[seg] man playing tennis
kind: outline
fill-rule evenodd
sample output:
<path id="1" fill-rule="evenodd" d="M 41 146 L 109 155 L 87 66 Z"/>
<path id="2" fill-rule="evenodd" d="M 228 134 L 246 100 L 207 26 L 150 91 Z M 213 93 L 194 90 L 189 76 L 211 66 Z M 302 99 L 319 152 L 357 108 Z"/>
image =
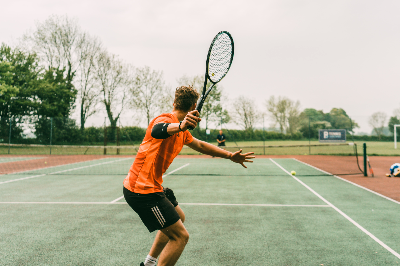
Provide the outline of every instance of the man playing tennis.
<path id="1" fill-rule="evenodd" d="M 176 90 L 173 111 L 167 114 L 162 114 L 152 120 L 149 125 L 146 134 L 128 174 L 124 181 L 124 196 L 128 204 L 139 216 L 149 231 L 159 230 L 149 253 L 145 261 L 141 266 L 155 266 L 159 255 L 158 266 L 165 266 L 175 265 L 188 241 L 189 235 L 183 224 L 185 215 L 175 198 L 172 190 L 162 187 L 162 176 L 174 159 L 185 145 L 201 153 L 228 159 L 245 167 L 244 162 L 251 162 L 253 152 L 241 154 L 241 150 L 234 153 L 229 152 L 207 143 L 194 138 L 186 128 L 190 127 L 195 128 L 200 121 L 199 114 L 195 109 L 199 94 L 191 87 L 182 86 Z"/>

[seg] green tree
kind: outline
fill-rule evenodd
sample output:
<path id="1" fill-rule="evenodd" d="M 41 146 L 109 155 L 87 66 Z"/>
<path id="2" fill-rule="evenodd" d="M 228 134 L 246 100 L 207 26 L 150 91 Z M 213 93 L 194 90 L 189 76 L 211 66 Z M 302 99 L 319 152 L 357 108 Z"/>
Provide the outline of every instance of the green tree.
<path id="1" fill-rule="evenodd" d="M 388 124 L 388 128 L 391 133 L 394 134 L 394 125 L 400 125 L 400 120 L 397 116 L 394 116 L 390 117 Z M 400 132 L 397 132 L 398 136 L 400 133 Z"/>
<path id="2" fill-rule="evenodd" d="M 65 69 L 59 70 L 61 69 L 51 68 L 49 70 L 45 71 L 41 85 L 40 89 L 38 89 L 36 93 L 37 101 L 36 113 L 38 116 L 51 117 L 68 117 L 73 109 L 75 100 L 76 99 L 77 91 L 73 86 L 71 87 L 67 79 L 64 74 Z"/>
<path id="3" fill-rule="evenodd" d="M 1 121 L 1 132 L 9 132 L 9 123 L 3 118 L 7 117 L 12 118 L 12 127 L 11 129 L 12 139 L 15 140 L 21 137 L 22 129 L 22 124 L 27 120 L 26 116 L 34 114 L 35 107 L 35 103 L 37 99 L 36 92 L 40 86 L 41 81 L 41 73 L 42 69 L 38 64 L 38 60 L 35 54 L 25 53 L 18 49 L 14 49 L 3 43 L 0 47 L 0 62 L 3 74 L 1 74 L 0 83 L 2 83 L 2 97 L 0 97 L 0 114 L 3 119 Z M 3 128 L 7 126 L 7 130 Z"/>
<path id="4" fill-rule="evenodd" d="M 345 111 L 341 108 L 332 108 L 328 115 L 327 113 L 327 118 L 326 120 L 331 123 L 332 128 L 337 129 L 345 129 L 349 131 L 353 132 L 355 128 L 359 128 L 359 125 L 349 117 Z"/>
<path id="5" fill-rule="evenodd" d="M 18 49 L 13 49 L 5 44 L 2 44 L 0 48 L 0 62 L 8 64 L 12 67 L 9 69 L 12 79 L 12 80 L 7 83 L 12 84 L 17 91 L 15 91 L 8 97 L 2 97 L 2 99 L 7 101 L 7 106 L 11 106 L 9 111 L 4 106 L 0 107 L 2 115 L 9 115 L 5 112 L 11 111 L 12 116 L 18 116 L 31 115 L 33 111 L 34 103 L 36 99 L 35 94 L 41 82 L 42 68 L 38 65 L 38 60 L 35 54 L 28 54 L 23 52 Z M 13 97 L 12 102 L 9 97 Z"/>
<path id="6" fill-rule="evenodd" d="M 317 110 L 312 108 L 307 108 L 300 114 L 301 124 L 300 131 L 304 137 L 318 138 L 318 131 L 321 129 L 345 129 L 352 132 L 357 128 L 360 126 L 353 120 L 352 120 L 342 108 L 332 108 L 329 113 L 325 113 L 321 110 Z"/>
<path id="7" fill-rule="evenodd" d="M 21 125 L 26 122 L 34 122 L 36 131 L 40 136 L 40 123 L 47 123 L 39 121 L 45 121 L 47 117 L 68 117 L 71 112 L 76 96 L 76 91 L 74 87 L 69 84 L 65 74 L 65 69 L 50 68 L 46 71 L 40 66 L 38 57 L 34 54 L 26 53 L 18 49 L 14 49 L 4 44 L 0 48 L 0 58 L 1 72 L 7 72 L 7 75 L 1 73 L 0 84 L 7 83 L 8 91 L 11 83 L 13 87 L 12 92 L 0 98 L 0 113 L 2 117 L 13 117 L 12 129 L 13 139 L 21 137 L 22 130 Z M 5 126 L 2 119 L 2 128 Z M 49 126 L 46 127 L 49 132 Z"/>

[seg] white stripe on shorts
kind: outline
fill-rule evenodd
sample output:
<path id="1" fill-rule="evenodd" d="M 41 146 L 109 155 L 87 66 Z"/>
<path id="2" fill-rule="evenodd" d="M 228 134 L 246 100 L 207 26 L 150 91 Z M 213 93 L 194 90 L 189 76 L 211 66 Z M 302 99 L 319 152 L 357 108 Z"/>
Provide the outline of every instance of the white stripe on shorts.
<path id="1" fill-rule="evenodd" d="M 166 222 L 159 209 L 157 205 L 156 207 L 153 207 L 152 210 L 158 221 L 162 227 L 164 226 L 165 222 Z"/>

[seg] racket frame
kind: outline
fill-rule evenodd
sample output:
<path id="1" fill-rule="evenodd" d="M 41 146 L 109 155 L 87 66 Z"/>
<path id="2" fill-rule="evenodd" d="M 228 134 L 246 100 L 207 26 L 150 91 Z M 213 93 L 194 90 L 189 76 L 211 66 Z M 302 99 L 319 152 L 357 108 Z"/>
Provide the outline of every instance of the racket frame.
<path id="1" fill-rule="evenodd" d="M 209 48 L 209 50 L 207 56 L 206 65 L 206 69 L 204 83 L 202 93 L 199 99 L 195 110 L 196 110 L 200 113 L 206 98 L 211 91 L 213 87 L 225 77 L 231 67 L 234 55 L 234 42 L 232 37 L 230 33 L 226 31 L 220 31 L 214 38 Z M 225 74 L 217 81 L 215 82 L 212 81 L 209 75 L 209 61 L 211 53 L 213 47 L 215 42 L 221 34 L 226 34 L 230 38 L 232 47 L 232 52 L 229 64 L 229 67 Z M 209 80 L 212 83 L 211 87 L 207 90 L 206 91 L 206 87 L 208 83 Z"/>

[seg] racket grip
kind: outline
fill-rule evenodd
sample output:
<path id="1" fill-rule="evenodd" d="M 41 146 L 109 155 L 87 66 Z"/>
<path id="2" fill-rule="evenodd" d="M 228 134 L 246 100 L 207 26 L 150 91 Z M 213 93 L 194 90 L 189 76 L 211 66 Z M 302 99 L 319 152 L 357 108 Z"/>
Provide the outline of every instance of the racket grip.
<path id="1" fill-rule="evenodd" d="M 201 99 L 196 107 L 196 109 L 194 110 L 196 110 L 200 113 L 201 110 L 203 105 L 204 101 L 201 100 L 203 99 Z M 186 127 L 190 130 L 193 130 L 194 128 L 190 126 Z"/>

